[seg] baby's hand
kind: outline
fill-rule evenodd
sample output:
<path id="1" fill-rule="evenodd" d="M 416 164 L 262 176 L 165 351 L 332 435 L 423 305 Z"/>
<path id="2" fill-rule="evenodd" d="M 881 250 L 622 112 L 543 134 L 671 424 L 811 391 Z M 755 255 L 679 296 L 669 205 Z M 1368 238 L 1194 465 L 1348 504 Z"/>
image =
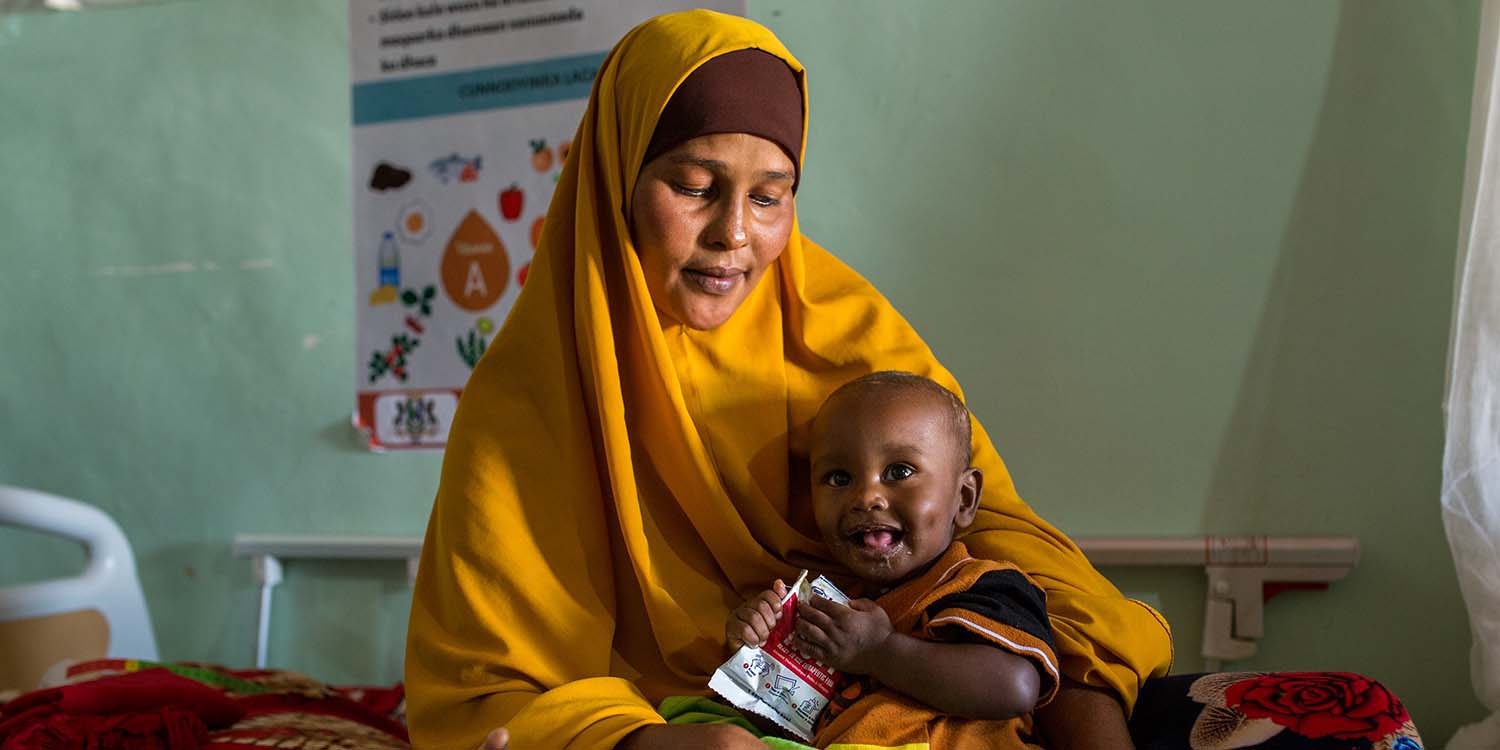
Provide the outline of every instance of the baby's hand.
<path id="1" fill-rule="evenodd" d="M 730 613 L 726 626 L 726 640 L 733 650 L 745 645 L 759 647 L 764 645 L 781 614 L 781 600 L 785 597 L 787 589 L 784 583 L 779 579 L 774 582 L 772 589 L 767 590 L 752 598 Z"/>
<path id="2" fill-rule="evenodd" d="M 812 601 L 799 603 L 793 648 L 803 656 L 851 674 L 867 674 L 874 668 L 870 660 L 893 630 L 889 617 L 875 602 L 867 599 L 852 599 L 847 606 L 831 600 L 815 597 Z"/>

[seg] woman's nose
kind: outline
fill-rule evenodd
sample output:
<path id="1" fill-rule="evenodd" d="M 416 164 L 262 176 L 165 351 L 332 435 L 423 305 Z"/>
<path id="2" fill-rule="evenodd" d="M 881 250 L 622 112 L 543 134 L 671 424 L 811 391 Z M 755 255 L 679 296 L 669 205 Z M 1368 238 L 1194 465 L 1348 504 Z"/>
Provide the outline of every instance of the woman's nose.
<path id="1" fill-rule="evenodd" d="M 709 234 L 708 240 L 711 247 L 729 250 L 741 248 L 748 244 L 748 233 L 745 208 L 739 201 L 725 201 L 708 230 Z"/>

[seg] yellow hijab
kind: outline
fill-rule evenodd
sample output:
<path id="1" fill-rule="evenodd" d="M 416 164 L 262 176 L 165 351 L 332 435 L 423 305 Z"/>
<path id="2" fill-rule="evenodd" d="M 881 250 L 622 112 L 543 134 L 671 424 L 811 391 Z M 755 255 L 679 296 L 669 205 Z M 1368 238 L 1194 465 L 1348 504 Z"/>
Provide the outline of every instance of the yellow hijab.
<path id="1" fill-rule="evenodd" d="M 705 694 L 708 675 L 727 657 L 722 634 L 727 611 L 777 577 L 789 580 L 802 566 L 833 573 L 812 520 L 805 467 L 807 426 L 824 397 L 843 382 L 873 370 L 900 369 L 926 375 L 959 393 L 958 385 L 901 316 L 869 283 L 794 228 L 786 250 L 728 322 L 708 332 L 661 324 L 649 295 L 624 214 L 659 114 L 679 84 L 703 62 L 727 52 L 755 47 L 785 60 L 806 88 L 804 68 L 768 30 L 746 19 L 695 10 L 652 19 L 628 33 L 606 58 L 555 192 L 525 290 L 466 386 L 450 437 L 414 592 L 406 664 L 409 725 L 415 747 L 472 750 L 492 728 L 505 723 L 520 748 L 609 748 L 639 726 L 661 721 L 652 707 L 668 694 Z M 974 460 L 986 476 L 982 510 L 964 540 L 975 555 L 1013 561 L 1046 588 L 1062 670 L 1075 680 L 1112 689 L 1130 705 L 1145 675 L 1164 673 L 1171 656 L 1166 624 L 1149 607 L 1125 598 L 1090 566 L 1075 545 L 1021 502 L 994 447 L 976 423 Z"/>

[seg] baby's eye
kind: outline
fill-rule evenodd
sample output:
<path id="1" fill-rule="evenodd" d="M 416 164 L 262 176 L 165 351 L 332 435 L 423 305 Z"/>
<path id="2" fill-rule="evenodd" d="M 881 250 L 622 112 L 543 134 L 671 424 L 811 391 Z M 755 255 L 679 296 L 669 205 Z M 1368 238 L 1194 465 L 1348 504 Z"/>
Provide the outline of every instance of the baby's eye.
<path id="1" fill-rule="evenodd" d="M 851 478 L 847 472 L 840 470 L 835 470 L 824 475 L 822 482 L 825 485 L 833 487 L 845 487 L 850 484 Z"/>
<path id="2" fill-rule="evenodd" d="M 882 477 L 883 481 L 900 481 L 910 477 L 915 474 L 915 469 L 908 464 L 900 463 L 887 466 L 884 471 Z"/>

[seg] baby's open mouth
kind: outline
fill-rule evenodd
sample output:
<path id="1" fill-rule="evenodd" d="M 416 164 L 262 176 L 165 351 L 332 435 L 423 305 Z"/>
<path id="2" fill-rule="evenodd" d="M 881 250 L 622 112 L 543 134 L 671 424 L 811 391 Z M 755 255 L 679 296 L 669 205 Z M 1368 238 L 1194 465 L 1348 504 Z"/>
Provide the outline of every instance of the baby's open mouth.
<path id="1" fill-rule="evenodd" d="M 845 537 L 856 550 L 880 554 L 892 551 L 901 544 L 904 539 L 904 532 L 897 528 L 886 526 L 867 526 L 857 528 L 848 532 Z"/>

